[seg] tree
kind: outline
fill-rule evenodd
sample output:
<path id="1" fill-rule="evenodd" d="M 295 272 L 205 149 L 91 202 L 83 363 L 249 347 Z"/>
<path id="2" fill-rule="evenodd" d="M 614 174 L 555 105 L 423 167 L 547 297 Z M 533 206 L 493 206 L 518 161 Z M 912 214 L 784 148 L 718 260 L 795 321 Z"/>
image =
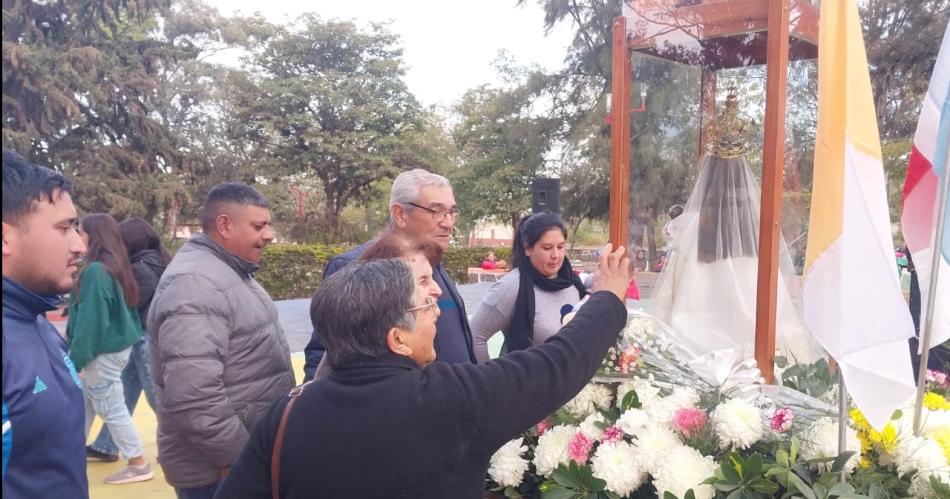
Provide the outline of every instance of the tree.
<path id="1" fill-rule="evenodd" d="M 158 17 L 169 9 L 170 0 L 92 0 L 81 2 L 5 2 L 3 21 L 3 146 L 15 148 L 34 161 L 55 166 L 74 179 L 77 203 L 83 211 L 106 211 L 118 216 L 133 214 L 150 216 L 160 210 L 169 188 L 161 177 L 167 172 L 177 170 L 185 164 L 175 139 L 154 116 L 157 76 L 163 66 L 178 57 L 188 56 L 153 37 Z"/>
<path id="2" fill-rule="evenodd" d="M 513 85 L 506 88 L 482 85 L 465 93 L 455 110 L 460 120 L 453 130 L 452 135 L 459 153 L 458 163 L 450 174 L 459 204 L 464 207 L 466 214 L 463 229 L 482 219 L 504 220 L 515 226 L 523 212 L 530 207 L 531 185 L 533 179 L 543 173 L 546 165 L 545 156 L 550 147 L 551 139 L 558 126 L 558 121 L 538 111 L 538 100 L 545 86 L 545 77 L 539 72 L 503 66 L 499 68 Z"/>
<path id="3" fill-rule="evenodd" d="M 314 14 L 304 14 L 291 26 L 278 27 L 263 49 L 247 60 L 253 65 L 251 73 L 235 78 L 239 90 L 233 98 L 235 107 L 232 137 L 253 142 L 257 160 L 274 174 L 312 176 L 319 180 L 324 202 L 324 222 L 331 233 L 337 230 L 340 213 L 349 203 L 363 199 L 375 181 L 394 177 L 401 170 L 417 166 L 428 166 L 416 151 L 423 146 L 422 110 L 403 80 L 404 72 L 398 38 L 381 25 L 375 23 L 362 30 L 349 22 L 323 21 Z"/>

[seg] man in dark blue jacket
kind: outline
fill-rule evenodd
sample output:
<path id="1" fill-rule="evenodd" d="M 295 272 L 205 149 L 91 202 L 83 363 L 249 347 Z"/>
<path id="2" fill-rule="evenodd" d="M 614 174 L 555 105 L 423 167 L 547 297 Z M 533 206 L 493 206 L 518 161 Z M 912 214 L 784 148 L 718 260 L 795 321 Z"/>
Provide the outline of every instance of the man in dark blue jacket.
<path id="1" fill-rule="evenodd" d="M 4 498 L 88 498 L 83 396 L 79 378 L 68 356 L 66 343 L 44 314 L 57 308 L 61 302 L 60 294 L 70 291 L 85 246 L 76 229 L 77 213 L 69 193 L 70 184 L 65 178 L 50 169 L 31 164 L 15 153 L 4 149 L 2 163 L 2 278 L 3 296 L 2 329 L 2 490 Z"/>
<path id="2" fill-rule="evenodd" d="M 421 242 L 434 242 L 444 250 L 449 246 L 453 227 L 459 215 L 451 185 L 445 177 L 420 169 L 414 169 L 400 174 L 394 181 L 391 191 L 390 208 L 392 230 L 410 239 Z M 443 292 L 439 300 L 440 315 L 437 325 L 435 347 L 439 361 L 453 363 L 475 363 L 471 332 L 463 300 L 453 280 L 443 265 L 439 263 L 433 266 L 433 278 Z M 315 332 L 305 350 L 306 360 L 304 370 L 305 380 L 312 379 L 324 353 L 324 347 Z M 360 257 L 370 243 L 364 243 L 330 260 L 324 270 L 324 279 Z"/>

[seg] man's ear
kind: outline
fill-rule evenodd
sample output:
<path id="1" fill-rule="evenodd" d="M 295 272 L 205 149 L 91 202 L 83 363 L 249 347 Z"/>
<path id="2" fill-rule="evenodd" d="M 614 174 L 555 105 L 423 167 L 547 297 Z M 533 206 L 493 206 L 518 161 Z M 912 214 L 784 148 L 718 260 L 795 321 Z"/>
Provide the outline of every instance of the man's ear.
<path id="1" fill-rule="evenodd" d="M 230 216 L 225 213 L 220 213 L 215 219 L 215 226 L 216 230 L 221 237 L 225 239 L 229 238 L 231 234 L 232 224 L 232 220 Z"/>
<path id="2" fill-rule="evenodd" d="M 405 335 L 409 332 L 397 327 L 392 327 L 387 333 L 386 339 L 388 348 L 393 353 L 410 357 L 414 351 L 412 349 L 405 340 Z"/>
<path id="3" fill-rule="evenodd" d="M 406 209 L 402 204 L 397 203 L 390 206 L 391 218 L 395 227 L 400 228 L 405 228 L 408 223 L 407 219 L 408 213 Z"/>
<path id="4" fill-rule="evenodd" d="M 13 251 L 12 247 L 15 239 L 17 236 L 17 230 L 14 225 L 3 222 L 2 225 L 2 255 L 6 257 L 12 255 Z"/>

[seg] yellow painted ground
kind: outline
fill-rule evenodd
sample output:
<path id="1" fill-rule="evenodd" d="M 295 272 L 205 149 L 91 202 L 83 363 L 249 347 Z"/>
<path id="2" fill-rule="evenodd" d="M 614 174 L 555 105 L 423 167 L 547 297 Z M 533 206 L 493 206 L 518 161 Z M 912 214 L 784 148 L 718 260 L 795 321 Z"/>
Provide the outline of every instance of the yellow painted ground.
<path id="1" fill-rule="evenodd" d="M 175 499 L 174 489 L 166 482 L 160 466 L 154 461 L 157 454 L 156 436 L 157 424 L 155 414 L 142 398 L 133 416 L 134 423 L 143 442 L 146 457 L 151 463 L 156 477 L 149 481 L 131 484 L 115 485 L 108 485 L 101 482 L 105 477 L 120 470 L 125 466 L 125 462 L 107 463 L 89 461 L 87 467 L 91 499 Z M 295 375 L 300 381 L 304 359 L 302 355 L 292 355 L 292 361 Z M 97 419 L 90 433 L 90 443 L 98 433 L 101 422 Z"/>

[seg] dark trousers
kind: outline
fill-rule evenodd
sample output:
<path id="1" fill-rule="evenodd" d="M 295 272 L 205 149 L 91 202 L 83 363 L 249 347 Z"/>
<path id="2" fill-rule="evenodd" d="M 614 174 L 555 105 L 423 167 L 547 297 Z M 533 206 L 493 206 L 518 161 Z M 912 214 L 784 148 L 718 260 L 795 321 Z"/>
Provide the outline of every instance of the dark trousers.
<path id="1" fill-rule="evenodd" d="M 219 484 L 215 483 L 207 486 L 186 489 L 178 488 L 175 489 L 176 493 L 178 499 L 212 499 L 217 489 Z"/>

